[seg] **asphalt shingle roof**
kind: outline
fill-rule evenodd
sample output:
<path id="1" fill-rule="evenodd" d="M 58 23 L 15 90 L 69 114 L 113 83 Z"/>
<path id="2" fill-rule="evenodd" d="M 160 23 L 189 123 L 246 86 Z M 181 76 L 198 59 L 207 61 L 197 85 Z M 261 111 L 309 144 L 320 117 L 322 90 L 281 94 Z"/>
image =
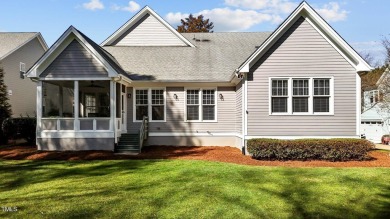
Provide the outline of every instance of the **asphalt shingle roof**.
<path id="1" fill-rule="evenodd" d="M 17 48 L 34 37 L 39 33 L 35 32 L 25 32 L 21 33 L 17 32 L 0 32 L 0 60 L 4 58 L 5 55 L 7 55 L 15 49 Z"/>
<path id="2" fill-rule="evenodd" d="M 182 35 L 195 45 L 195 48 L 189 47 L 133 47 L 106 46 L 102 47 L 111 54 L 125 71 L 129 74 L 132 80 L 182 81 L 229 81 L 235 69 L 239 67 L 267 38 L 272 32 L 230 32 L 228 33 L 185 33 Z"/>

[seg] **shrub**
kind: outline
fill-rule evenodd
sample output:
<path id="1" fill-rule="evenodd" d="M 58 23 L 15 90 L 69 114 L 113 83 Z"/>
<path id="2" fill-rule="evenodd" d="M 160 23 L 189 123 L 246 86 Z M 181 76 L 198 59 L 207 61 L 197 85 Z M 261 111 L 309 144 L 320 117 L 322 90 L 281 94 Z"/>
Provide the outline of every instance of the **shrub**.
<path id="1" fill-rule="evenodd" d="M 364 160 L 369 158 L 368 153 L 370 150 L 374 149 L 374 144 L 364 139 L 354 139 L 341 138 L 337 139 L 307 139 L 289 140 L 267 139 L 252 139 L 247 141 L 247 149 L 253 158 L 261 160 L 320 160 L 337 161 L 360 160 Z"/>
<path id="2" fill-rule="evenodd" d="M 23 117 L 19 118 L 9 118 L 5 120 L 4 121 L 2 125 L 2 129 L 5 135 L 9 140 L 11 138 L 16 139 L 21 138 L 26 140 L 28 144 L 34 144 L 35 146 L 36 136 L 36 118 L 26 117 Z"/>

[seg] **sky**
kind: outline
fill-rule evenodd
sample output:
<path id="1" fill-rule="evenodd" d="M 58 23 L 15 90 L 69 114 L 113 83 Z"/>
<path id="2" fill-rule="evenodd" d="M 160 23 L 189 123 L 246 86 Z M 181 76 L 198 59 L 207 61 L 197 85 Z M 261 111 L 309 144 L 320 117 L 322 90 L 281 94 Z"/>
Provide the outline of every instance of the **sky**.
<path id="1" fill-rule="evenodd" d="M 41 32 L 48 45 L 52 45 L 71 24 L 99 44 L 107 38 L 144 6 L 148 5 L 175 28 L 179 25 L 181 19 L 191 13 L 196 15 L 202 14 L 213 22 L 215 32 L 241 32 L 274 31 L 277 27 L 295 8 L 302 1 L 290 0 L 131 0 L 12 0 L 0 0 L 0 32 Z M 384 58 L 384 50 L 381 45 L 382 37 L 390 37 L 390 27 L 387 23 L 390 19 L 390 0 L 306 0 L 357 52 L 370 53 L 379 64 Z"/>

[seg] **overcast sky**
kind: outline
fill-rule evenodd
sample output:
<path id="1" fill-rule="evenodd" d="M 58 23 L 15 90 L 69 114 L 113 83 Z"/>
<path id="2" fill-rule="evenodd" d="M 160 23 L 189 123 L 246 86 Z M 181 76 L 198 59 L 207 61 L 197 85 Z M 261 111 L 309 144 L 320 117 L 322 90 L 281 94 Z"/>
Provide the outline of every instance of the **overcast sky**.
<path id="1" fill-rule="evenodd" d="M 99 44 L 109 36 L 143 7 L 147 5 L 153 9 L 175 28 L 182 18 L 190 14 L 202 14 L 214 23 L 214 32 L 239 31 L 273 31 L 293 10 L 301 2 L 293 0 L 137 0 L 131 1 L 123 0 L 8 0 L 1 0 L 0 5 L 1 10 L 0 17 L 0 31 L 17 32 L 41 32 L 50 47 L 71 24 Z M 382 60 L 385 54 L 379 41 L 385 36 L 390 37 L 390 27 L 387 23 L 390 19 L 390 1 L 384 0 L 344 0 L 340 1 L 332 0 L 308 0 L 307 2 L 315 8 L 347 42 L 360 52 L 369 52 L 378 60 Z"/>

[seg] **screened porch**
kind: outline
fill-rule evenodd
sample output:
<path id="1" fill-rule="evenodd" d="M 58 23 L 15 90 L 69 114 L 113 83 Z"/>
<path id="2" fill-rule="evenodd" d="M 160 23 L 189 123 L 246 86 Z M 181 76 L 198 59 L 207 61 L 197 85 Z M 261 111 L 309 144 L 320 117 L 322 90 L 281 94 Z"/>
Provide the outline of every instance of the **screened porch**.
<path id="1" fill-rule="evenodd" d="M 54 80 L 48 80 L 44 81 L 39 81 L 38 90 L 38 104 L 37 109 L 38 121 L 38 133 L 61 137 L 66 134 L 69 137 L 76 137 L 85 134 L 85 137 L 119 137 L 122 132 L 126 132 L 126 109 L 125 111 L 126 103 L 126 86 L 111 80 L 82 80 L 76 81 L 70 80 L 66 81 Z"/>

